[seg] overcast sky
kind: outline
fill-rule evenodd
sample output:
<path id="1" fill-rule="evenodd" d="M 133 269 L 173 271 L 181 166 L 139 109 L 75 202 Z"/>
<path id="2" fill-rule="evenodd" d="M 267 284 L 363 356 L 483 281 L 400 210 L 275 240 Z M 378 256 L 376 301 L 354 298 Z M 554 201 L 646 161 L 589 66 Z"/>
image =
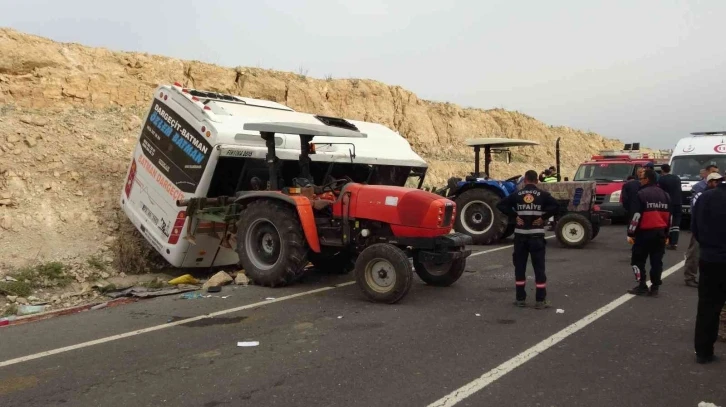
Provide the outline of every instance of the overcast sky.
<path id="1" fill-rule="evenodd" d="M 311 77 L 356 77 L 373 79 L 412 90 L 423 99 L 452 102 L 468 107 L 514 109 L 553 125 L 564 125 L 654 147 L 671 149 L 677 140 L 693 131 L 726 130 L 726 31 L 723 26 L 726 9 L 725 0 L 479 0 L 246 0 L 126 0 L 122 1 L 44 0 L 1 0 L 0 25 L 62 41 L 132 51 L 141 51 L 232 66 L 255 66 L 289 71 L 306 70 Z"/>

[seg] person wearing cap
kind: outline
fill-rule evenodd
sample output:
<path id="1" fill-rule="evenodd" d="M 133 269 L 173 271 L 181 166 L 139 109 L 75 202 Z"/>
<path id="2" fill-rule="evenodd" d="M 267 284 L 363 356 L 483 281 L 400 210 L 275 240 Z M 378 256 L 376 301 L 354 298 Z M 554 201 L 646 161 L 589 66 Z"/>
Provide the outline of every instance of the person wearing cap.
<path id="1" fill-rule="evenodd" d="M 671 211 L 672 220 L 671 227 L 669 231 L 669 243 L 666 248 L 670 250 L 676 250 L 679 238 L 681 218 L 682 218 L 682 200 L 681 179 L 676 175 L 670 174 L 671 168 L 669 164 L 662 164 L 662 174 L 657 183 L 664 191 L 668 193 L 671 199 Z"/>
<path id="2" fill-rule="evenodd" d="M 699 245 L 692 233 L 689 244 L 685 254 L 684 281 L 687 286 L 697 288 L 699 284 L 697 279 L 699 255 Z M 720 175 L 718 173 L 718 167 L 715 165 L 709 165 L 703 169 L 703 179 L 692 187 L 691 206 L 692 211 L 698 197 L 705 191 L 718 185 L 716 181 Z M 712 174 L 717 174 L 709 181 L 708 178 Z M 692 216 L 691 221 L 694 221 Z"/>
<path id="3" fill-rule="evenodd" d="M 626 210 L 627 216 L 626 222 L 629 223 L 632 219 L 634 207 L 637 203 L 637 196 L 638 192 L 642 186 L 640 180 L 643 176 L 645 169 L 641 167 L 637 169 L 635 178 L 631 177 L 628 178 L 634 178 L 623 184 L 621 191 L 622 206 Z"/>
<path id="4" fill-rule="evenodd" d="M 718 336 L 721 312 L 726 302 L 726 204 L 726 186 L 723 182 L 724 177 L 717 173 L 710 173 L 707 178 L 707 190 L 701 193 L 695 199 L 692 209 L 692 216 L 691 225 L 692 233 L 698 243 L 700 254 L 699 263 L 700 281 L 698 287 L 698 301 L 694 340 L 696 359 L 698 364 L 711 363 L 714 359 L 714 344 Z"/>

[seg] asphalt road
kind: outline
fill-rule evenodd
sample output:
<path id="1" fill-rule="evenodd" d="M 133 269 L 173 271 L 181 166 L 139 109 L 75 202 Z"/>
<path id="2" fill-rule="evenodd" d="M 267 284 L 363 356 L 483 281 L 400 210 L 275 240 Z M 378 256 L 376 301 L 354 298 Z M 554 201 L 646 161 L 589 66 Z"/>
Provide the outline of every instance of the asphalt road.
<path id="1" fill-rule="evenodd" d="M 0 329 L 0 406 L 330 406 L 426 406 L 431 405 L 484 406 L 696 406 L 703 401 L 726 407 L 725 362 L 704 366 L 695 364 L 692 347 L 697 291 L 682 284 L 682 269 L 665 278 L 659 299 L 623 295 L 634 284 L 623 226 L 605 227 L 599 237 L 583 250 L 563 249 L 551 238 L 547 255 L 548 291 L 553 309 L 514 308 L 514 282 L 510 248 L 475 247 L 486 253 L 470 258 L 465 275 L 452 288 L 430 288 L 417 279 L 407 298 L 392 306 L 366 302 L 355 285 L 333 286 L 350 281 L 353 277 L 312 274 L 299 284 L 287 288 L 225 287 L 218 297 L 188 300 L 168 297 Z M 666 269 L 681 263 L 685 247 L 666 255 Z M 529 303 L 534 301 L 534 283 L 531 269 L 528 276 Z M 238 341 L 260 341 L 257 347 L 237 347 Z M 726 356 L 726 346 L 717 344 L 717 353 Z M 214 318 L 198 317 L 216 311 Z M 683 232 L 684 243 L 691 237 Z"/>

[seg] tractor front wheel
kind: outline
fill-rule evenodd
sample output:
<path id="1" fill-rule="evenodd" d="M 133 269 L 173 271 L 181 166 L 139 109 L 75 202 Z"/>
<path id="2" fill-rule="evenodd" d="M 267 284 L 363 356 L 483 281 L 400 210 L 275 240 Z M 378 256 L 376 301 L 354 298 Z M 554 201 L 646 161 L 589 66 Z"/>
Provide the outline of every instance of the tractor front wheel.
<path id="1" fill-rule="evenodd" d="M 593 238 L 593 225 L 586 217 L 580 214 L 572 213 L 564 216 L 557 221 L 556 234 L 558 241 L 564 246 L 570 248 L 582 248 Z"/>
<path id="2" fill-rule="evenodd" d="M 481 188 L 473 188 L 461 194 L 455 199 L 457 210 L 457 217 L 455 225 L 455 231 L 472 236 L 473 244 L 480 245 L 487 245 L 495 243 L 502 239 L 508 226 L 508 217 L 497 209 L 496 205 L 501 199 L 495 192 Z"/>
<path id="3" fill-rule="evenodd" d="M 405 252 L 397 247 L 386 243 L 372 244 L 362 251 L 356 261 L 355 273 L 357 284 L 370 301 L 393 304 L 399 301 L 407 294 L 411 287 L 413 279 L 413 273 L 411 265 Z"/>
<path id="4" fill-rule="evenodd" d="M 248 277 L 256 284 L 269 287 L 282 286 L 288 285 L 302 276 L 308 262 L 307 258 L 308 250 L 302 227 L 295 209 L 285 203 L 271 200 L 259 200 L 249 204 L 245 210 L 237 231 L 237 251 L 240 260 L 240 264 L 245 270 Z"/>
<path id="5" fill-rule="evenodd" d="M 444 287 L 448 287 L 457 281 L 462 275 L 465 269 L 466 263 L 466 258 L 462 258 L 444 263 L 436 263 L 432 261 L 428 261 L 422 262 L 414 256 L 414 267 L 417 274 L 424 282 L 430 285 Z"/>

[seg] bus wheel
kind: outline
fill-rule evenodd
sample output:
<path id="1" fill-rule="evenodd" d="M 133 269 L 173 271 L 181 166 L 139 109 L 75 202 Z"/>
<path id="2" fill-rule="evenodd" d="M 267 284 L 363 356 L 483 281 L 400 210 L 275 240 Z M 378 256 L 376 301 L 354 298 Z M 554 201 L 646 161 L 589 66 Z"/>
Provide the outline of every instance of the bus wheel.
<path id="1" fill-rule="evenodd" d="M 237 234 L 237 251 L 241 265 L 250 279 L 256 284 L 269 287 L 284 286 L 293 282 L 301 277 L 308 262 L 307 255 L 308 250 L 301 225 L 295 209 L 284 203 L 271 200 L 258 200 L 249 204 L 242 215 Z"/>

